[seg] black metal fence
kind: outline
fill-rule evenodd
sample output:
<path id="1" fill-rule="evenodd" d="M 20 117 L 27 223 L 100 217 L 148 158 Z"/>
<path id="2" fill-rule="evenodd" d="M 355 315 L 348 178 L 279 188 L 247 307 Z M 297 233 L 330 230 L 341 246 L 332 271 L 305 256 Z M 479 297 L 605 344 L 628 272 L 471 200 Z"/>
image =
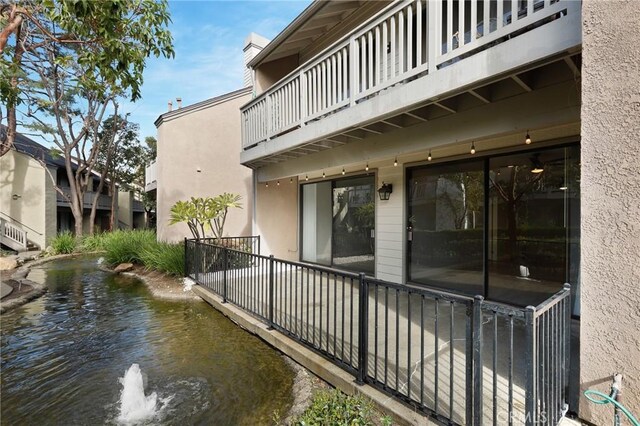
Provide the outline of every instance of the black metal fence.
<path id="1" fill-rule="evenodd" d="M 538 306 L 522 308 L 487 301 L 479 296 L 472 298 L 429 289 L 395 284 L 352 273 L 314 265 L 282 260 L 220 245 L 216 241 L 185 240 L 185 268 L 187 276 L 222 297 L 223 301 L 233 303 L 264 321 L 271 327 L 302 343 L 354 375 L 357 382 L 370 384 L 430 415 L 451 424 L 556 424 L 562 415 L 567 394 L 569 363 L 570 292 L 568 286 Z"/>

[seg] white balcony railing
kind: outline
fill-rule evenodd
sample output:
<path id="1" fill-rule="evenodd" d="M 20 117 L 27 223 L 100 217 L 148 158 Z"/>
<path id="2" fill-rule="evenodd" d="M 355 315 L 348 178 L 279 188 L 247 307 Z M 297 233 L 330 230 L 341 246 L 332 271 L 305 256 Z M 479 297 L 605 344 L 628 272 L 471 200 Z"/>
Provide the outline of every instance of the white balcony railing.
<path id="1" fill-rule="evenodd" d="M 428 73 L 432 74 L 441 68 L 459 61 L 476 52 L 568 14 L 579 13 L 579 2 L 574 0 L 508 0 L 495 2 L 487 0 L 444 0 L 440 1 L 418 0 L 396 1 L 336 43 L 288 75 L 242 108 L 243 132 L 243 149 L 248 148 L 304 125 L 308 122 L 360 102 L 364 99 L 392 86 Z"/>
<path id="2" fill-rule="evenodd" d="M 151 191 L 157 188 L 157 165 L 156 161 L 152 161 L 145 169 L 145 191 Z"/>

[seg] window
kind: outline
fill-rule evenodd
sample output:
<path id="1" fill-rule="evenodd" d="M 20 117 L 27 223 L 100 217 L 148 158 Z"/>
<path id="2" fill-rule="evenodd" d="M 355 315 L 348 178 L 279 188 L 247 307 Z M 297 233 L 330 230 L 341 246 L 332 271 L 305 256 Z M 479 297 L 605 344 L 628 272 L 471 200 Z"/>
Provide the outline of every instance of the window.
<path id="1" fill-rule="evenodd" d="M 302 210 L 302 260 L 352 271 L 373 274 L 375 269 L 374 254 L 375 190 L 375 181 L 373 175 L 307 184 L 303 185 L 301 190 Z"/>
<path id="2" fill-rule="evenodd" d="M 457 163 L 416 167 L 408 170 L 408 281 L 471 295 L 481 294 L 489 299 L 523 306 L 536 305 L 560 289 L 565 282 L 572 284 L 577 293 L 579 262 L 579 178 L 580 174 L 579 147 L 573 146 L 526 152 Z M 573 313 L 580 314 L 577 305 Z"/>

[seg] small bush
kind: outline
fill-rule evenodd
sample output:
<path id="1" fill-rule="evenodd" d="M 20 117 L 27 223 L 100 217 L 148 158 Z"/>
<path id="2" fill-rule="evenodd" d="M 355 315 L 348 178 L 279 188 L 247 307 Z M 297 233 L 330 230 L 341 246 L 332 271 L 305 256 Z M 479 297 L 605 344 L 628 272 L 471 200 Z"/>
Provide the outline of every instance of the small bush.
<path id="1" fill-rule="evenodd" d="M 184 247 L 180 244 L 173 244 L 158 242 L 147 246 L 140 252 L 140 259 L 146 268 L 160 271 L 175 276 L 184 276 Z"/>
<path id="2" fill-rule="evenodd" d="M 337 390 L 321 391 L 314 396 L 311 406 L 296 420 L 295 424 L 300 426 L 313 425 L 373 425 L 373 411 L 371 403 L 361 396 L 349 396 Z"/>
<path id="3" fill-rule="evenodd" d="M 107 239 L 109 234 L 105 233 L 98 233 L 93 235 L 88 236 L 84 236 L 81 240 L 78 246 L 78 250 L 82 252 L 90 252 L 105 251 L 105 243 Z"/>
<path id="4" fill-rule="evenodd" d="M 77 241 L 74 235 L 70 231 L 66 231 L 59 234 L 52 240 L 51 245 L 52 250 L 53 254 L 68 254 L 73 253 L 76 248 Z"/>
<path id="5" fill-rule="evenodd" d="M 156 236 L 154 232 L 149 230 L 135 230 L 133 231 L 115 231 L 105 235 L 104 245 L 105 255 L 105 261 L 111 265 L 116 265 L 122 263 L 135 263 L 142 264 L 141 253 L 148 247 L 156 243 Z"/>

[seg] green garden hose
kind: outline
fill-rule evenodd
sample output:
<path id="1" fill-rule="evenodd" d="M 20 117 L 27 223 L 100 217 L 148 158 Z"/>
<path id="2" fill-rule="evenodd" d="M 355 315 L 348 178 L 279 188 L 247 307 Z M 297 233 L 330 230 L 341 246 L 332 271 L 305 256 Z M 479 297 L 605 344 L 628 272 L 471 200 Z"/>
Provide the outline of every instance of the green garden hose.
<path id="1" fill-rule="evenodd" d="M 609 396 L 601 392 L 594 390 L 586 390 L 583 395 L 590 401 L 596 404 L 605 405 L 611 403 L 621 411 L 629 420 L 633 426 L 640 426 L 640 422 L 634 417 L 630 411 L 617 401 Z M 590 395 L 594 395 L 601 398 L 601 399 L 594 398 Z"/>

